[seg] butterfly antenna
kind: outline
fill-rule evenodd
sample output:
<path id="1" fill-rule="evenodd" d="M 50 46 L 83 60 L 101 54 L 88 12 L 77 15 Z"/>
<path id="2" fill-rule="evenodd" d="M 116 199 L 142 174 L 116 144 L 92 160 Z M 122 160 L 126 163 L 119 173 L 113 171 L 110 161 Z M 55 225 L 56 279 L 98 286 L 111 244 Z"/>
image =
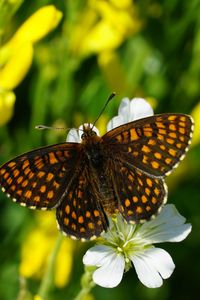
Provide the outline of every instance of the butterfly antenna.
<path id="1" fill-rule="evenodd" d="M 102 114 L 111 100 L 115 97 L 116 93 L 114 91 L 108 98 L 105 104 L 100 112 L 98 116 L 93 124 L 92 128 L 93 130 L 93 126 L 94 127 L 96 123 L 99 119 Z"/>
<path id="2" fill-rule="evenodd" d="M 77 132 L 78 134 L 78 131 L 83 131 L 84 133 L 84 130 L 80 128 L 79 129 L 73 128 L 56 127 L 54 127 L 43 125 L 37 125 L 36 124 L 35 129 L 40 130 L 44 130 L 48 129 L 53 130 L 61 130 L 70 131 L 71 129 L 75 129 Z"/>
<path id="3" fill-rule="evenodd" d="M 57 127 L 53 127 L 42 125 L 37 125 L 36 124 L 35 129 L 42 130 L 50 129 L 53 130 L 51 129 L 56 130 L 70 130 L 71 128 Z"/>

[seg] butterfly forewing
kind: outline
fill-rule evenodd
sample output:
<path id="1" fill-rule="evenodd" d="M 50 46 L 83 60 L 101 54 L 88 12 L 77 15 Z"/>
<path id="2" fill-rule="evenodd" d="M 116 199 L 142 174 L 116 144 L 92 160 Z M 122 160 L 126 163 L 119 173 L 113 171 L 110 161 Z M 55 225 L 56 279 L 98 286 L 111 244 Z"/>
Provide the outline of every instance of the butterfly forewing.
<path id="1" fill-rule="evenodd" d="M 88 172 L 87 166 L 86 165 L 69 187 L 66 193 L 63 198 L 61 204 L 57 208 L 56 214 L 58 223 L 60 228 L 64 233 L 68 235 L 79 239 L 86 240 L 99 236 L 102 232 L 106 230 L 108 226 L 107 218 L 100 204 L 93 187 L 93 181 Z"/>
<path id="2" fill-rule="evenodd" d="M 62 195 L 66 189 L 68 184 L 72 178 L 81 156 L 81 144 L 71 143 L 66 143 L 62 144 L 59 144 L 34 150 L 17 157 L 3 165 L 0 169 L 0 185 L 5 193 L 15 201 L 21 204 L 32 208 L 49 209 L 58 205 Z"/>
<path id="3" fill-rule="evenodd" d="M 162 177 L 169 174 L 172 169 L 183 159 L 185 153 L 188 149 L 189 143 L 190 145 L 193 129 L 193 122 L 191 117 L 183 114 L 164 114 L 160 115 L 157 115 L 137 120 L 115 128 L 104 135 L 102 140 L 111 145 L 112 151 L 120 154 L 122 160 L 139 169 L 153 176 Z"/>

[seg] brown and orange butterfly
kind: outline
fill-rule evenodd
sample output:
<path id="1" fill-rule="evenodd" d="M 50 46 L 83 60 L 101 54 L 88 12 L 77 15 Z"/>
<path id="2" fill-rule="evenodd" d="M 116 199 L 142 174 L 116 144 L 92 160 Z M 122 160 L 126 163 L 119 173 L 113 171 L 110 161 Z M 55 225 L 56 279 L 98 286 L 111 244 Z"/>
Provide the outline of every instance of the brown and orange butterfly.
<path id="1" fill-rule="evenodd" d="M 34 150 L 19 156 L 4 164 L 0 169 L 0 185 L 6 194 L 21 205 L 44 210 L 56 208 L 56 216 L 60 230 L 71 237 L 86 240 L 97 237 L 108 228 L 108 216 L 117 213 L 121 213 L 125 220 L 131 223 L 140 223 L 150 219 L 154 215 L 159 212 L 167 198 L 167 189 L 163 178 L 171 172 L 184 157 L 191 140 L 193 129 L 193 121 L 191 117 L 183 114 L 161 114 L 137 120 L 120 126 L 111 130 L 100 138 L 89 124 L 84 126 L 81 143 L 73 143 L 67 142 L 49 146 Z"/>

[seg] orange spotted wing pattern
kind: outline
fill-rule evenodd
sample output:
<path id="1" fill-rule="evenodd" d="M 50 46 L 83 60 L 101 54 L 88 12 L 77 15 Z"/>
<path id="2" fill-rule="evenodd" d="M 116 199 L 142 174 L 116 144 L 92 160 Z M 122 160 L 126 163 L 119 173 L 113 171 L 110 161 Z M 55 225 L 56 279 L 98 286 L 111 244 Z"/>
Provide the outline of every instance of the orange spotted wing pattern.
<path id="1" fill-rule="evenodd" d="M 0 184 L 4 192 L 16 202 L 18 202 L 23 206 L 27 206 L 31 208 L 48 209 L 56 207 L 60 202 L 63 194 L 66 188 L 66 184 L 70 183 L 70 179 L 75 169 L 79 159 L 80 144 L 75 144 L 65 143 L 34 150 L 11 160 L 0 168 Z"/>
<path id="2" fill-rule="evenodd" d="M 134 121 L 120 126 L 108 132 L 102 137 L 97 136 L 89 124 L 83 128 L 82 143 L 65 143 L 34 150 L 11 160 L 0 168 L 0 185 L 3 191 L 16 202 L 31 208 L 47 209 L 56 208 L 56 215 L 59 227 L 64 233 L 73 237 L 84 240 L 91 239 L 99 235 L 108 228 L 108 216 L 120 212 L 128 222 L 139 223 L 148 220 L 160 210 L 167 198 L 167 189 L 163 178 L 171 172 L 183 158 L 191 141 L 193 129 L 193 122 L 190 116 L 180 114 L 162 114 Z"/>
<path id="3" fill-rule="evenodd" d="M 61 203 L 57 210 L 56 214 L 58 223 L 61 230 L 66 233 L 72 237 L 77 238 L 88 239 L 88 233 L 90 236 L 90 238 L 99 236 L 102 232 L 106 230 L 108 226 L 108 221 L 105 213 L 101 206 L 100 201 L 99 202 L 94 188 L 94 184 L 93 180 L 90 175 L 87 167 L 85 167 L 75 179 L 72 184 L 63 198 Z"/>
<path id="4" fill-rule="evenodd" d="M 169 174 L 172 170 L 184 157 L 192 138 L 193 128 L 193 121 L 191 117 L 183 114 L 162 114 L 137 120 L 113 129 L 102 137 L 104 141 L 112 145 L 112 151 L 115 153 L 120 153 L 121 159 L 138 169 L 153 176 L 162 177 Z"/>
<path id="5" fill-rule="evenodd" d="M 125 163 L 120 160 L 113 165 L 113 185 L 118 199 L 120 204 L 119 206 L 119 210 L 123 216 L 128 222 L 133 223 L 141 223 L 148 220 L 160 210 L 163 205 L 167 200 L 167 187 L 162 178 L 153 177 L 131 166 L 127 163 Z"/>

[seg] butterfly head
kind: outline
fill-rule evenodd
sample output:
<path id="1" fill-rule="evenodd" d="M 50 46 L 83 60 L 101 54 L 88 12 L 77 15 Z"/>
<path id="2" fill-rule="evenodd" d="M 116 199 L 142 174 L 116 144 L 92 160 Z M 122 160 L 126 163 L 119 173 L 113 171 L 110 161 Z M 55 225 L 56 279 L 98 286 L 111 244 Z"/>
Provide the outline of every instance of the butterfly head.
<path id="1" fill-rule="evenodd" d="M 90 123 L 85 123 L 85 125 L 84 123 L 82 127 L 83 133 L 82 132 L 81 136 L 82 141 L 87 141 L 93 139 L 93 137 L 97 137 L 98 135 L 98 131 L 96 127 L 95 127 Z"/>

